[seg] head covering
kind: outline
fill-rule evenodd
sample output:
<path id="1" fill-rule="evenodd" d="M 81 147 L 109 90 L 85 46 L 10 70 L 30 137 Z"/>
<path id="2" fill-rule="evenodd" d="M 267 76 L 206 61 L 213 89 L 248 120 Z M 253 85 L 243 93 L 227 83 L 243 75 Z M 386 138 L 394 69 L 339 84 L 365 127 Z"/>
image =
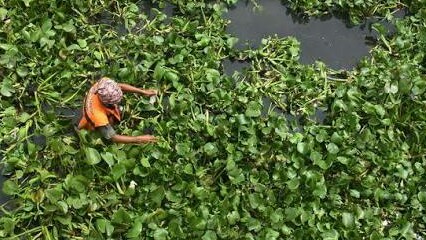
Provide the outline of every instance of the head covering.
<path id="1" fill-rule="evenodd" d="M 121 89 L 116 82 L 108 78 L 103 78 L 98 82 L 97 87 L 97 92 L 100 99 L 104 104 L 117 104 L 121 101 L 123 94 L 121 90 Z"/>

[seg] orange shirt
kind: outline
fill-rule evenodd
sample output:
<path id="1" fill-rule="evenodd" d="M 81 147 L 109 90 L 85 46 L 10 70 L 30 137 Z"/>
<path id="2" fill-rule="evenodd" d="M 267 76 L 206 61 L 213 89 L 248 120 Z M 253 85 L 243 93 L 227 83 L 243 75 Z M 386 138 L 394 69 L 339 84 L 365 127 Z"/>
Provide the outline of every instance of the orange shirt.
<path id="1" fill-rule="evenodd" d="M 98 95 L 96 91 L 97 84 L 94 84 L 89 91 L 86 97 L 84 102 L 82 118 L 78 126 L 78 129 L 82 129 L 93 130 L 98 127 L 105 126 L 109 124 L 113 124 L 121 120 L 120 111 L 118 105 L 113 105 L 113 107 L 108 107 L 103 104 Z"/>

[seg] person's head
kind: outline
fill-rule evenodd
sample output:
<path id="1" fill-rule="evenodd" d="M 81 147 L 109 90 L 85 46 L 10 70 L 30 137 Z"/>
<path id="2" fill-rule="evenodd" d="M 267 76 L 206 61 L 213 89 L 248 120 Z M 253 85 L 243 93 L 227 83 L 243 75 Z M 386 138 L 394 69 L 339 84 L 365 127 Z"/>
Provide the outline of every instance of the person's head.
<path id="1" fill-rule="evenodd" d="M 108 78 L 104 77 L 98 82 L 97 89 L 97 93 L 99 97 L 103 104 L 108 105 L 106 106 L 117 104 L 121 101 L 123 94 L 121 89 L 118 84 L 114 81 Z"/>

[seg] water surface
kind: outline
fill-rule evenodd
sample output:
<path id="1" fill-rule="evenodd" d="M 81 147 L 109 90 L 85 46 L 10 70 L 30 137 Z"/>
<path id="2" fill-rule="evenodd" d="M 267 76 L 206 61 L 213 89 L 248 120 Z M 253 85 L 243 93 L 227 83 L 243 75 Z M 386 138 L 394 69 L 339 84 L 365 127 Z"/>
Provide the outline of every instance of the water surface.
<path id="1" fill-rule="evenodd" d="M 258 2 L 261 8 L 256 10 L 250 1 L 240 1 L 223 16 L 231 21 L 226 30 L 240 39 L 236 46 L 238 48 L 244 48 L 247 44 L 251 47 L 257 47 L 261 44 L 261 39 L 276 34 L 280 37 L 293 36 L 301 43 L 301 52 L 300 61 L 305 64 L 311 64 L 318 60 L 322 61 L 332 68 L 337 69 L 349 69 L 354 67 L 362 57 L 367 56 L 371 47 L 366 42 L 366 36 L 371 35 L 371 31 L 367 28 L 362 26 L 349 27 L 344 20 L 331 15 L 328 19 L 311 18 L 308 22 L 295 18 L 279 0 L 263 0 Z"/>

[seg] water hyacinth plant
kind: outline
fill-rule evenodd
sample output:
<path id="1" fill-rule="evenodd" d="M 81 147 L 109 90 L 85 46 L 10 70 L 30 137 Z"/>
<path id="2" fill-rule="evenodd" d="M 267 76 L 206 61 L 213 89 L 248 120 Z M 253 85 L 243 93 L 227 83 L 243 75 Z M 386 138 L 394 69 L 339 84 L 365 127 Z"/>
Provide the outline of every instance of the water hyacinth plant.
<path id="1" fill-rule="evenodd" d="M 370 16 L 385 17 L 395 25 L 395 33 L 389 35 L 381 25 L 374 25 L 378 35 L 376 47 L 352 70 L 331 69 L 321 62 L 306 66 L 299 62 L 300 42 L 294 37 L 266 37 L 259 48 L 240 50 L 232 48 L 238 39 L 226 32 L 227 21 L 222 15 L 236 0 L 200 1 L 72 0 L 66 1 L 0 0 L 0 138 L 2 171 L 7 177 L 1 190 L 11 198 L 1 206 L 0 235 L 2 239 L 359 239 L 424 239 L 426 235 L 426 138 L 426 68 L 426 3 L 422 1 L 395 0 L 381 1 L 287 1 L 288 6 L 301 14 L 322 15 L 336 10 L 349 17 L 355 25 Z M 155 102 L 138 97 L 125 97 L 122 122 L 116 127 L 125 134 L 139 135 L 148 129 L 161 139 L 154 145 L 120 145 L 108 143 L 95 133 L 74 130 L 72 116 L 79 111 L 86 91 L 102 74 L 139 87 L 159 88 L 161 92 Z M 224 73 L 222 62 L 227 59 L 247 61 L 250 65 L 248 71 L 230 76 Z M 391 12 L 403 7 L 410 13 L 402 19 L 394 19 Z M 321 122 L 315 117 L 319 110 L 327 116 Z"/>

